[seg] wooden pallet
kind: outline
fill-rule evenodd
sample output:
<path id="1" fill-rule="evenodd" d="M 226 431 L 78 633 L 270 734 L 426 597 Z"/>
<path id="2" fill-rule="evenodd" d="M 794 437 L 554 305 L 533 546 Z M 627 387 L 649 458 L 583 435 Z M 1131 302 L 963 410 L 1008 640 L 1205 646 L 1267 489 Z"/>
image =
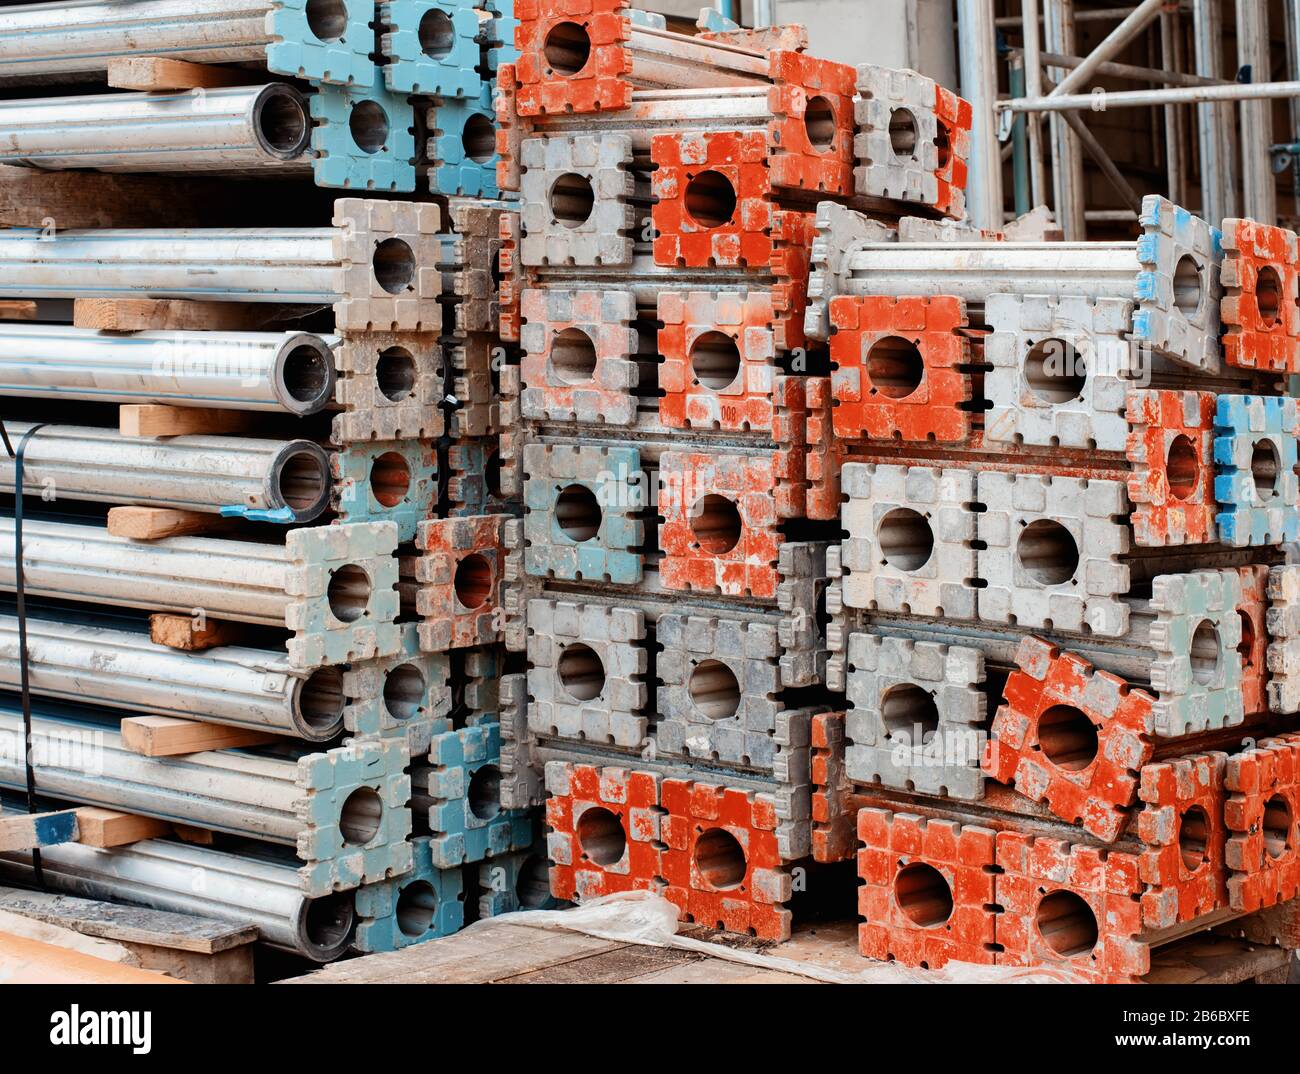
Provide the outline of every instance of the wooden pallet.
<path id="1" fill-rule="evenodd" d="M 338 963 L 283 983 L 308 984 L 421 983 L 674 984 L 817 984 L 815 977 L 754 967 L 697 952 L 612 941 L 561 930 L 487 921 L 458 934 L 393 953 L 373 955 Z M 1152 983 L 1283 983 L 1296 964 L 1283 949 L 1206 933 L 1167 946 L 1153 953 Z M 680 934 L 753 950 L 807 964 L 811 973 L 823 968 L 849 974 L 881 965 L 857 954 L 856 922 L 796 926 L 791 940 L 775 945 L 726 936 L 708 929 L 686 929 Z"/>

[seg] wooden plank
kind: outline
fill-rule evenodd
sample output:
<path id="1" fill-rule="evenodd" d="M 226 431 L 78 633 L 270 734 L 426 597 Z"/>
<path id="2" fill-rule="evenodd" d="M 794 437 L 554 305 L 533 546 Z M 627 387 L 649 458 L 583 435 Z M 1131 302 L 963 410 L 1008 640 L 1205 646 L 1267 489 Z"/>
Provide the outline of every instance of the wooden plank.
<path id="1" fill-rule="evenodd" d="M 374 955 L 335 964 L 283 983 L 365 983 L 398 980 L 410 983 L 651 983 L 818 984 L 817 971 L 898 973 L 900 981 L 913 972 L 866 959 L 857 952 L 856 921 L 806 922 L 796 926 L 791 940 L 774 945 L 692 926 L 683 927 L 683 935 L 773 956 L 807 968 L 808 977 L 792 969 L 757 967 L 701 952 L 609 941 L 577 933 L 486 921 L 465 932 L 389 954 Z M 1193 983 L 1282 982 L 1286 977 L 1292 955 L 1279 947 L 1201 932 L 1152 951 L 1152 971 L 1144 980 L 1153 983 Z"/>
<path id="2" fill-rule="evenodd" d="M 36 301 L 11 299 L 12 300 L 0 300 L 0 320 L 36 320 L 38 309 Z"/>
<path id="3" fill-rule="evenodd" d="M 102 959 L 76 951 L 0 932 L 0 978 L 10 984 L 73 984 L 81 986 L 89 984 L 177 984 L 186 983 L 159 973 Z"/>
<path id="4" fill-rule="evenodd" d="M 238 748 L 273 743 L 279 740 L 280 736 L 241 728 L 162 716 L 127 717 L 121 721 L 122 744 L 128 749 L 144 756 L 155 757 L 172 756 L 219 749 Z"/>
<path id="5" fill-rule="evenodd" d="M 62 810 L 35 814 L 17 814 L 0 817 L 0 852 L 25 851 L 41 847 L 77 841 L 78 833 L 76 810 Z"/>
<path id="6" fill-rule="evenodd" d="M 155 613 L 150 615 L 150 638 L 156 644 L 184 651 L 199 651 L 221 645 L 238 644 L 247 634 L 242 625 L 220 620 L 206 619 L 202 628 L 196 628 L 193 618 L 166 613 Z"/>
<path id="7" fill-rule="evenodd" d="M 257 941 L 258 931 L 254 923 L 238 924 L 185 914 L 55 893 L 0 887 L 0 908 L 35 919 L 57 923 L 83 934 L 119 942 L 147 944 L 212 955 Z"/>
<path id="8" fill-rule="evenodd" d="M 117 300 L 113 299 L 79 298 L 73 302 L 73 323 L 75 327 L 117 332 L 131 332 L 149 330 L 198 330 L 231 331 L 252 330 L 262 326 L 267 314 L 244 304 L 185 300 L 139 299 Z"/>
<path id="9" fill-rule="evenodd" d="M 182 841 L 195 845 L 210 846 L 215 843 L 215 834 L 209 830 L 181 824 L 173 824 L 173 835 Z"/>
<path id="10" fill-rule="evenodd" d="M 124 944 L 109 940 L 83 934 L 63 924 L 39 919 L 10 911 L 0 905 L 0 932 L 6 933 L 76 951 L 112 962 L 134 964 L 130 952 Z"/>
<path id="11" fill-rule="evenodd" d="M 658 948 L 641 945 L 629 945 L 558 963 L 544 968 L 493 976 L 492 983 L 517 984 L 618 984 L 675 967 L 682 963 L 704 960 L 704 956 L 667 948 Z"/>
<path id="12" fill-rule="evenodd" d="M 255 947 L 251 941 L 240 947 L 212 954 L 198 954 L 169 947 L 130 942 L 124 944 L 142 968 L 161 972 L 179 980 L 199 984 L 255 984 L 254 959 Z"/>
<path id="13" fill-rule="evenodd" d="M 1209 934 L 1186 939 L 1151 952 L 1151 970 L 1142 980 L 1148 984 L 1237 984 L 1260 977 L 1275 977 L 1288 966 L 1290 953 L 1278 947 L 1254 945 L 1247 941 Z"/>
<path id="14" fill-rule="evenodd" d="M 232 187 L 242 186 L 218 179 L 181 176 L 118 175 L 85 171 L 53 171 L 0 165 L 0 226 L 39 228 L 51 233 L 77 228 L 156 227 L 164 220 L 171 227 L 204 227 L 215 208 L 224 213 L 232 211 Z"/>
<path id="15" fill-rule="evenodd" d="M 132 539 L 151 540 L 183 535 L 228 532 L 238 526 L 238 520 L 214 514 L 187 510 L 136 506 L 118 506 L 108 510 L 107 529 L 110 535 Z"/>
<path id="16" fill-rule="evenodd" d="M 405 983 L 485 983 L 630 946 L 620 943 L 560 930 L 550 931 L 523 926 L 493 923 L 399 951 L 340 962 L 284 983 L 309 984 L 392 982 L 396 979 Z"/>
<path id="17" fill-rule="evenodd" d="M 125 437 L 151 438 L 192 435 L 235 433 L 247 430 L 252 424 L 252 416 L 242 412 L 229 410 L 147 404 L 126 404 L 119 407 L 119 433 Z"/>
<path id="18" fill-rule="evenodd" d="M 1239 918 L 1221 927 L 1218 933 L 1263 944 L 1276 945 L 1293 950 L 1300 949 L 1300 896 Z"/>
<path id="19" fill-rule="evenodd" d="M 823 983 L 808 977 L 774 970 L 761 969 L 716 958 L 707 958 L 695 962 L 683 963 L 632 979 L 623 983 L 636 984 L 777 984 L 790 985 L 797 984 L 810 985 Z"/>
<path id="20" fill-rule="evenodd" d="M 159 57 L 126 57 L 108 60 L 107 83 L 112 88 L 143 91 L 181 90 L 249 85 L 255 76 L 248 71 Z"/>
<path id="21" fill-rule="evenodd" d="M 76 810 L 80 844 L 102 848 L 126 845 L 146 839 L 169 835 L 171 831 L 171 824 L 165 821 L 97 807 L 83 807 Z"/>

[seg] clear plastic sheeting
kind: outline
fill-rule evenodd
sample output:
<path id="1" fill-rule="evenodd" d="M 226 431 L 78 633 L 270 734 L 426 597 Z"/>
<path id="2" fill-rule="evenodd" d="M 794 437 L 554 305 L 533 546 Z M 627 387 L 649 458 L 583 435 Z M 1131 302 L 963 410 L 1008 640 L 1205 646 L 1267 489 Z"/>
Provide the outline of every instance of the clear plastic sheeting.
<path id="1" fill-rule="evenodd" d="M 847 972 L 793 959 L 734 948 L 702 940 L 678 935 L 678 909 L 673 903 L 649 891 L 631 891 L 594 898 L 568 910 L 522 911 L 480 920 L 469 928 L 505 923 L 543 929 L 562 929 L 613 941 L 679 949 L 740 963 L 759 969 L 805 977 L 827 983 L 846 984 L 1014 984 L 1081 983 L 1070 973 L 1044 967 L 1025 968 L 986 966 L 952 962 L 941 970 L 912 969 L 893 963 L 877 963 L 856 972 Z"/>

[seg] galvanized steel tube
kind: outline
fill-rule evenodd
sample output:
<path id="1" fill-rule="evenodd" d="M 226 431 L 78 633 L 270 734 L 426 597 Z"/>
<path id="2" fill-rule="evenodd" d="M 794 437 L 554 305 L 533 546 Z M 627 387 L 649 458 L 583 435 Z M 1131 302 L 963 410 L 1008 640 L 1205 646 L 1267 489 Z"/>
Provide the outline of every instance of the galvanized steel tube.
<path id="1" fill-rule="evenodd" d="M 319 516 L 330 504 L 330 456 L 316 443 L 300 439 L 288 441 L 219 436 L 179 436 L 156 440 L 122 436 L 116 429 L 49 424 L 27 437 L 36 426 L 26 422 L 8 422 L 7 429 L 12 439 L 26 439 L 24 485 L 51 498 L 175 508 L 217 514 L 224 508 L 292 514 L 283 521 L 307 522 Z M 14 491 L 15 461 L 0 451 L 0 491 Z"/>
<path id="2" fill-rule="evenodd" d="M 294 736 L 314 743 L 330 740 L 343 729 L 343 669 L 334 666 L 318 668 L 309 674 L 291 669 L 285 653 L 226 645 L 192 653 L 153 643 L 146 635 L 131 631 L 54 621 L 28 615 L 26 627 L 31 691 L 38 696 L 92 703 L 141 713 L 199 720 Z M 18 618 L 0 615 L 0 685 L 16 690 L 20 684 Z"/>
<path id="3" fill-rule="evenodd" d="M 0 233 L 0 294 L 17 298 L 142 298 L 295 303 L 329 305 L 344 297 L 342 266 L 336 248 L 342 229 L 326 227 L 273 229 L 94 229 L 45 232 L 39 229 L 12 229 Z"/>
<path id="4" fill-rule="evenodd" d="M 280 84 L 212 89 L 180 93 L 132 93 L 0 101 L 0 164 L 50 169 L 91 169 L 108 172 L 302 172 L 310 169 L 311 120 L 306 98 L 293 86 Z"/>
<path id="5" fill-rule="evenodd" d="M 340 342 L 338 336 L 291 332 L 256 332 L 152 331 L 116 334 L 65 326 L 0 324 L 0 395 L 123 403 L 183 404 L 222 409 L 285 411 L 302 416 L 322 410 L 332 403 L 336 376 L 334 353 Z"/>
<path id="6" fill-rule="evenodd" d="M 963 46 L 960 51 L 961 94 L 970 101 L 973 119 L 970 134 L 969 166 L 966 194 L 968 215 L 975 226 L 990 229 L 1000 228 L 1003 223 L 1002 163 L 996 128 L 996 115 L 993 109 L 998 92 L 996 35 L 992 0 L 957 0 L 958 27 Z"/>
<path id="7" fill-rule="evenodd" d="M 24 520 L 23 562 L 26 593 L 31 595 L 173 612 L 188 616 L 197 608 L 214 618 L 283 626 L 286 610 L 293 599 L 286 584 L 293 566 L 284 545 L 179 536 L 149 543 L 111 536 L 103 527 Z M 15 584 L 14 519 L 0 518 L 0 588 L 12 590 Z"/>
<path id="8" fill-rule="evenodd" d="M 265 60 L 266 45 L 270 42 L 266 17 L 275 5 L 271 0 L 131 0 L 72 0 L 68 2 L 33 4 L 0 8 L 0 80 L 18 81 L 46 75 L 105 71 L 111 60 L 135 56 L 155 56 L 205 63 L 234 63 Z"/>
<path id="9" fill-rule="evenodd" d="M 1078 295 L 1132 299 L 1140 267 L 1134 243 L 1034 243 L 945 242 L 939 243 L 869 243 L 850 247 L 843 257 L 841 279 L 847 294 L 908 296 L 955 295 L 981 308 L 988 295 L 1003 292 L 1055 296 Z"/>
<path id="10" fill-rule="evenodd" d="M 295 845 L 299 832 L 314 823 L 308 816 L 300 820 L 293 807 L 301 796 L 296 759 L 225 750 L 211 750 L 169 757 L 147 757 L 125 748 L 119 732 L 106 723 L 82 720 L 36 708 L 32 721 L 32 750 L 26 750 L 22 710 L 13 702 L 0 703 L 0 786 L 19 791 L 26 787 L 25 755 L 30 754 L 37 789 L 44 795 L 80 804 L 95 805 L 290 846 Z M 348 827 L 348 807 L 345 800 L 334 822 Z"/>
<path id="11" fill-rule="evenodd" d="M 42 848 L 41 859 L 45 881 L 50 888 L 83 897 L 123 902 L 241 924 L 256 924 L 264 941 L 319 962 L 328 962 L 346 952 L 355 923 L 354 892 L 343 892 L 313 899 L 300 892 L 296 865 L 153 838 L 124 847 L 105 850 L 72 843 Z M 7 883 L 35 884 L 29 855 L 0 855 L 0 877 Z"/>
<path id="12" fill-rule="evenodd" d="M 595 115 L 557 113 L 554 117 L 548 116 L 548 131 L 577 134 L 588 133 L 598 129 L 601 133 L 614 132 L 629 135 L 634 151 L 648 157 L 653 137 L 657 134 L 707 130 L 737 131 L 758 128 L 766 129 L 772 118 L 767 85 L 701 89 L 647 89 L 634 91 L 628 109 Z M 436 107 L 431 110 L 431 116 L 436 114 Z"/>

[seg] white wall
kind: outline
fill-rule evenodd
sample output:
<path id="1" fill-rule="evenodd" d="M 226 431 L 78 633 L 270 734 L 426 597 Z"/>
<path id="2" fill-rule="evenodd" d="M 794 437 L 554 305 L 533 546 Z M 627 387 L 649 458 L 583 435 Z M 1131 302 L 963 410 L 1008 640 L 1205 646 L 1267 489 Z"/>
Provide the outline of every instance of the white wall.
<path id="1" fill-rule="evenodd" d="M 810 53 L 850 64 L 868 63 L 917 69 L 952 89 L 957 85 L 955 45 L 951 0 L 776 0 L 776 21 L 795 22 L 808 26 Z"/>
<path id="2" fill-rule="evenodd" d="M 801 23 L 808 28 L 811 54 L 851 64 L 868 63 L 916 69 L 954 90 L 958 88 L 952 0 L 775 0 L 776 23 Z M 632 0 L 635 7 L 694 20 L 703 6 L 715 6 L 705 0 Z M 752 1 L 740 0 L 744 24 L 752 25 Z"/>

